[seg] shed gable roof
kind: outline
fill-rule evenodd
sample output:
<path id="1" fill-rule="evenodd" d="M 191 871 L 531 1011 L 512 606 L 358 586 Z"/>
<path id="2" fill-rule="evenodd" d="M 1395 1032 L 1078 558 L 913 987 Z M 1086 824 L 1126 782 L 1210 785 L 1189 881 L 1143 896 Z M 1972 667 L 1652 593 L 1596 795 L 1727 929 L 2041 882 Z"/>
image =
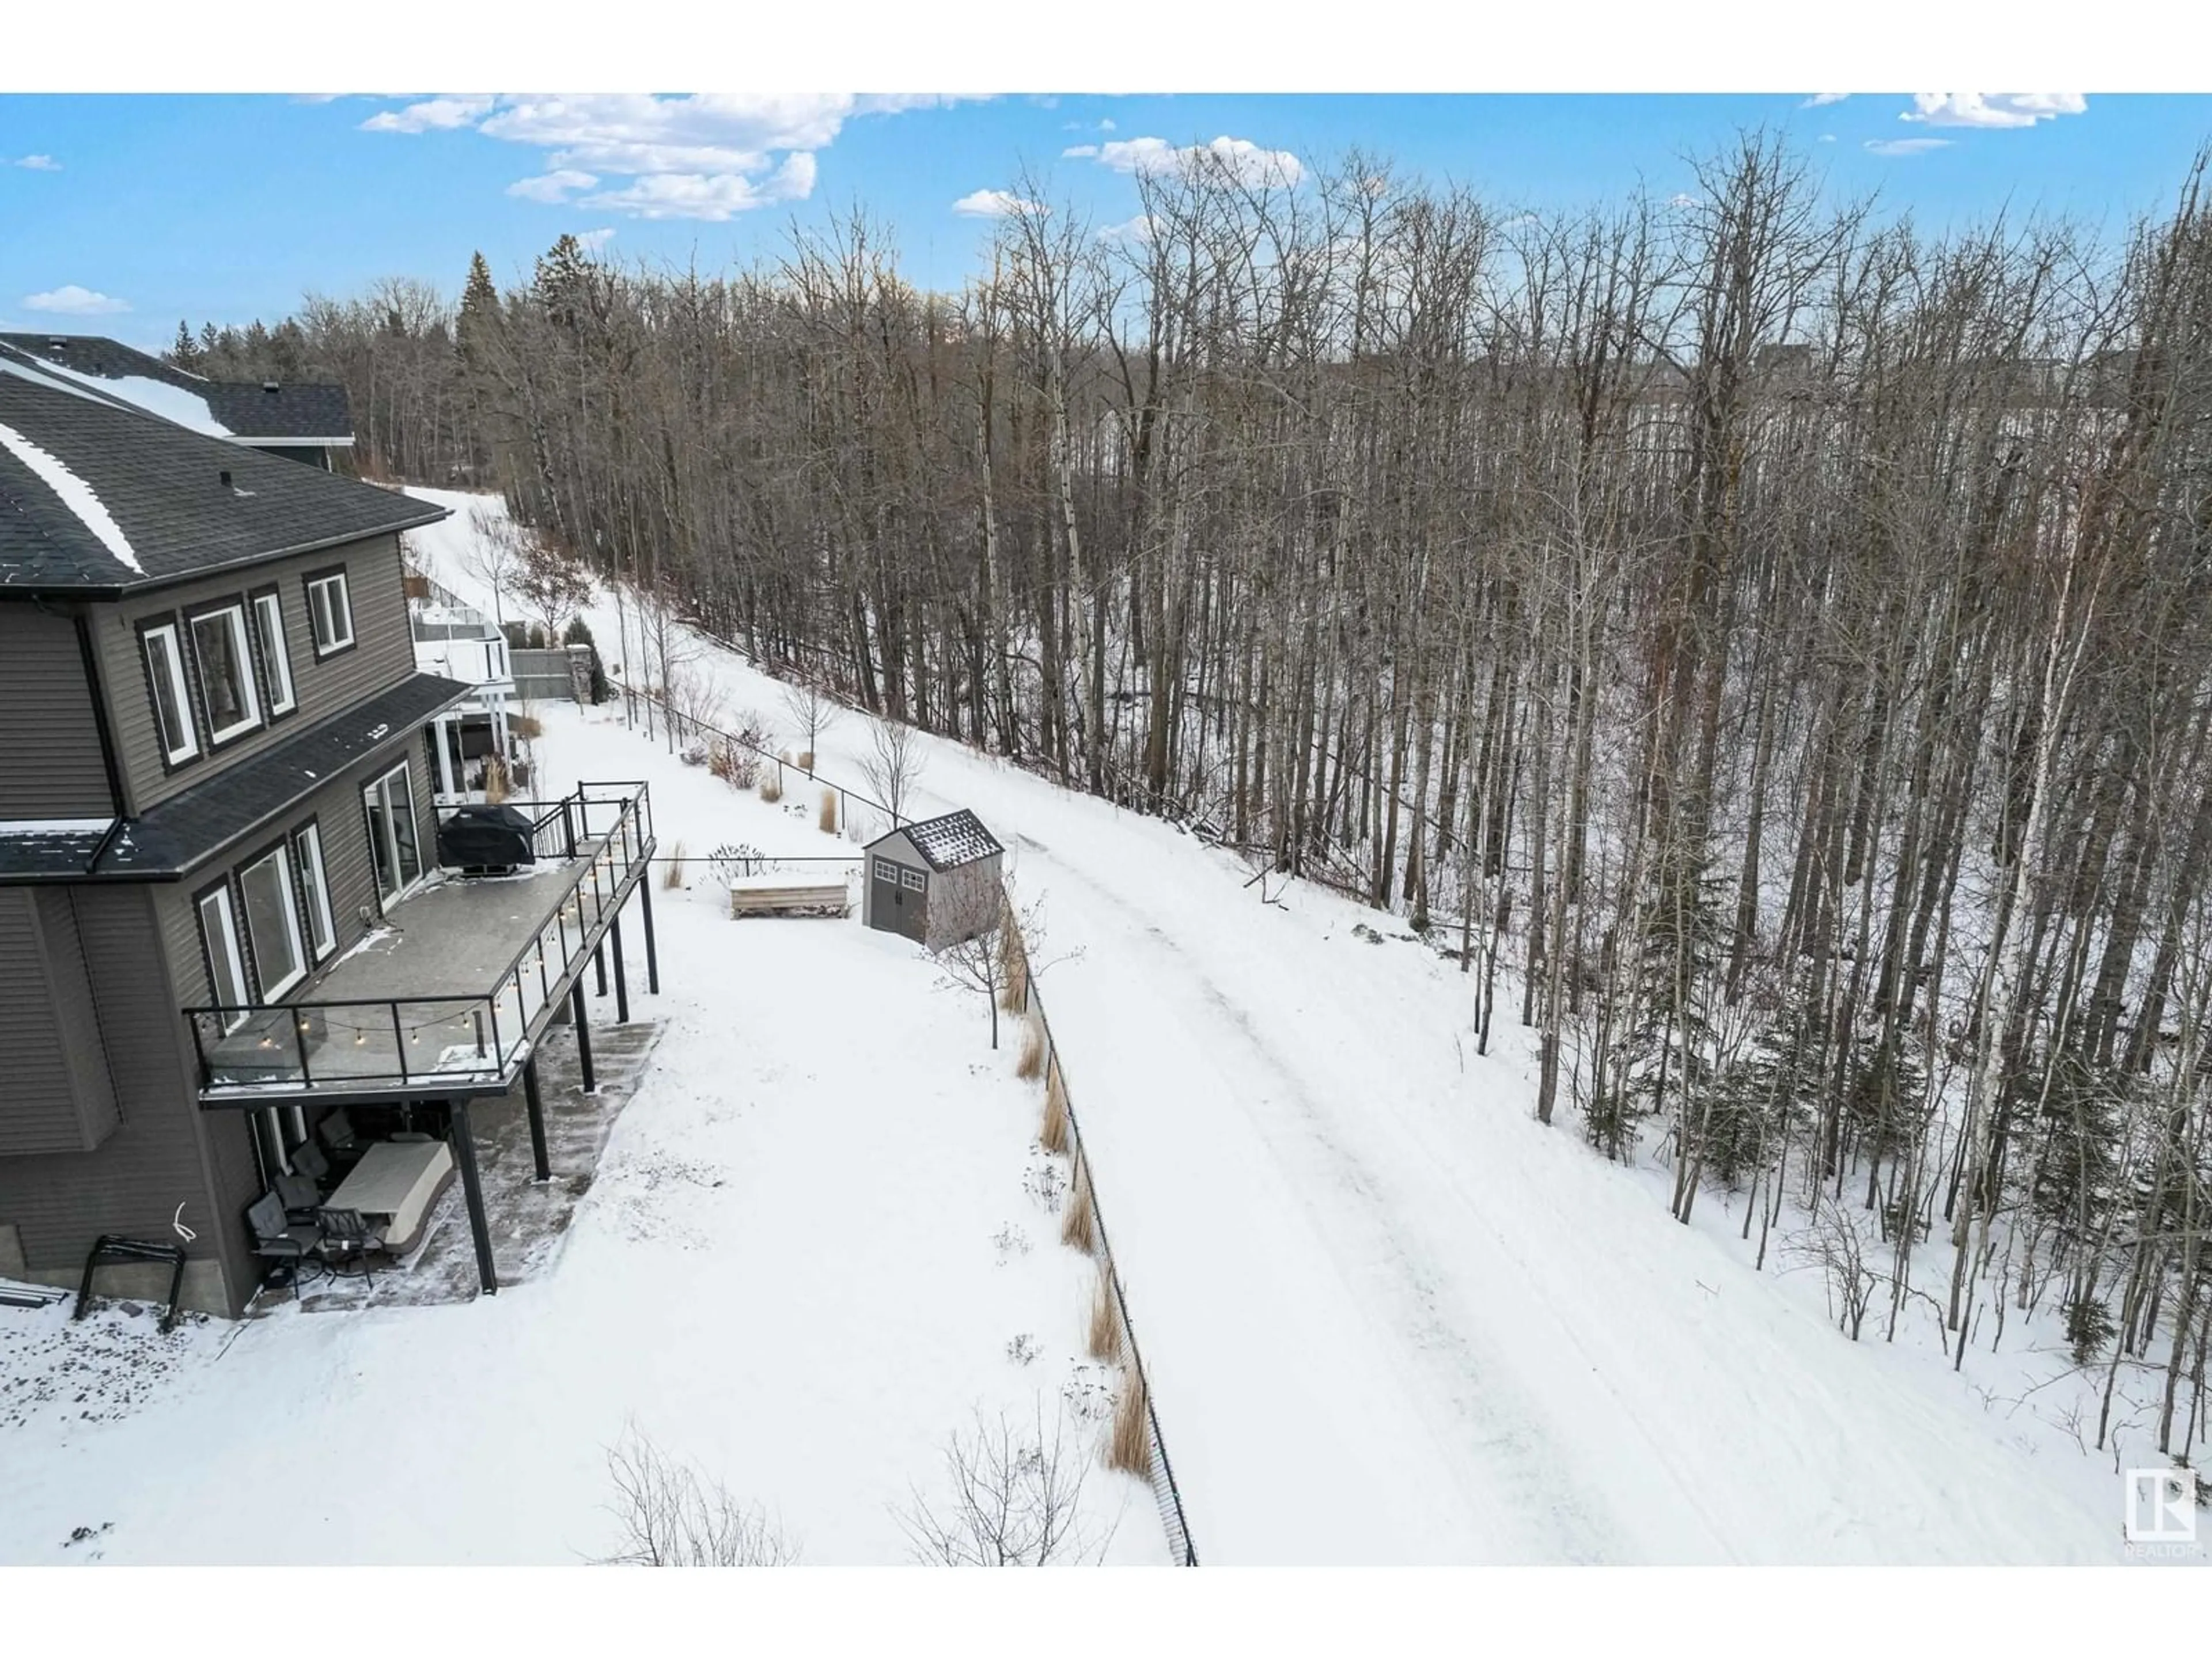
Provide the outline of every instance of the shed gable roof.
<path id="1" fill-rule="evenodd" d="M 963 809 L 936 817 L 907 824 L 870 844 L 870 850 L 896 836 L 902 836 L 933 871 L 963 866 L 1004 851 L 1002 845 L 970 809 Z"/>

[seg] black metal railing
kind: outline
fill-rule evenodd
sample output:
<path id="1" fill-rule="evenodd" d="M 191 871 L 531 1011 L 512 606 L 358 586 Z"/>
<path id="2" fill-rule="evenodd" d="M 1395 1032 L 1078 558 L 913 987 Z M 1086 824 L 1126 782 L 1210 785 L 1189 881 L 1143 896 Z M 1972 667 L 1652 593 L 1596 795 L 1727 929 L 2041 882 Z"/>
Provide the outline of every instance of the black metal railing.
<path id="1" fill-rule="evenodd" d="M 616 910 L 646 871 L 653 847 L 649 791 L 643 781 L 586 782 L 557 802 L 511 802 L 531 815 L 541 857 L 576 862 L 541 926 L 483 994 L 403 998 L 297 1000 L 273 1003 L 193 1006 L 182 1010 L 193 1038 L 203 1095 L 249 1102 L 257 1095 L 345 1089 L 459 1087 L 497 1081 L 521 1059 L 546 1010 L 595 950 Z"/>

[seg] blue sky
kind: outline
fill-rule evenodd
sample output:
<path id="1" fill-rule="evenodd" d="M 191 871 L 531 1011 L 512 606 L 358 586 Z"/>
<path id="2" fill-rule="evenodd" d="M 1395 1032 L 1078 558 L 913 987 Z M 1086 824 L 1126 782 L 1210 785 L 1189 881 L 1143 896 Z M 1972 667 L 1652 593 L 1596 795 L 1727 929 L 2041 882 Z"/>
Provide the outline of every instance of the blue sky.
<path id="1" fill-rule="evenodd" d="M 646 96 L 293 100 L 276 96 L 5 96 L 0 106 L 0 325 L 110 332 L 143 344 L 166 343 L 179 318 L 274 321 L 311 289 L 343 295 L 385 274 L 422 276 L 457 289 L 471 251 L 482 248 L 504 282 L 564 231 L 605 233 L 608 253 L 718 266 L 776 251 L 793 221 L 816 224 L 859 202 L 892 227 L 911 275 L 928 284 L 956 287 L 991 229 L 975 193 L 1011 186 L 1025 163 L 1044 177 L 1049 197 L 1108 226 L 1135 214 L 1137 170 L 1174 165 L 1178 148 L 1224 139 L 1246 166 L 1277 177 L 1308 174 L 1354 145 L 1389 158 L 1403 170 L 1468 184 L 1504 207 L 1551 207 L 1620 198 L 1642 184 L 1663 198 L 1692 185 L 1687 157 L 1763 123 L 1790 132 L 1839 197 L 1877 191 L 1881 206 L 1936 226 L 2041 206 L 2112 228 L 2168 202 L 2195 149 L 2212 137 L 2212 96 L 1864 94 L 1816 104 L 1802 93 L 1754 95 L 1074 95 L 962 101 L 750 94 L 718 100 Z"/>

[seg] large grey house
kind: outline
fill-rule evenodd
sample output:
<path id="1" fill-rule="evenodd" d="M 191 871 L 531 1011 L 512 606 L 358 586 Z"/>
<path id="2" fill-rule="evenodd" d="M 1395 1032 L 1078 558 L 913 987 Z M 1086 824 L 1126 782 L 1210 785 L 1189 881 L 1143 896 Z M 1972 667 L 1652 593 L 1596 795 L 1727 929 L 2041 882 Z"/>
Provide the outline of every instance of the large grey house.
<path id="1" fill-rule="evenodd" d="M 340 1106 L 369 1134 L 385 1120 L 448 1139 L 468 1196 L 485 1288 L 495 1288 L 470 1140 L 466 1103 L 526 1083 L 538 1122 L 534 1042 L 556 1012 L 582 1013 L 581 968 L 617 923 L 652 848 L 641 787 L 532 806 L 535 874 L 501 884 L 441 879 L 428 725 L 471 688 L 418 670 L 403 593 L 400 532 L 443 517 L 445 509 L 189 429 L 0 356 L 0 1277 L 72 1285 L 101 1235 L 188 1243 L 185 1302 L 236 1315 L 264 1276 L 244 1212 Z"/>
<path id="2" fill-rule="evenodd" d="M 156 415 L 206 435 L 332 471 L 350 471 L 353 426 L 345 387 L 334 382 L 267 380 L 257 383 L 216 380 L 196 374 L 106 337 L 48 333 L 0 332 L 0 357 L 37 374 Z"/>

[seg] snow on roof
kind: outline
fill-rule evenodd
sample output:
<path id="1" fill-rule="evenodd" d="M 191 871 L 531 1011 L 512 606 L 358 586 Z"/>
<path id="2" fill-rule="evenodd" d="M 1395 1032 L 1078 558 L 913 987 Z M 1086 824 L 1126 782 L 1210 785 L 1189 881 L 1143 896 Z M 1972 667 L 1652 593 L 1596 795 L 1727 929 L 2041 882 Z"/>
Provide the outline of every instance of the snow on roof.
<path id="1" fill-rule="evenodd" d="M 959 866 L 1003 851 L 1000 844 L 971 810 L 963 809 L 938 817 L 903 826 L 903 834 L 933 868 L 940 870 Z"/>
<path id="2" fill-rule="evenodd" d="M 40 478 L 117 560 L 137 574 L 146 574 L 129 540 L 90 484 L 77 477 L 61 460 L 7 425 L 0 424 L 0 444 Z"/>
<path id="3" fill-rule="evenodd" d="M 137 408 L 204 434 L 225 438 L 235 436 L 233 431 L 216 418 L 205 398 L 190 391 L 147 376 L 100 376 L 88 374 L 40 355 L 36 360 L 48 371 L 130 404 Z"/>

